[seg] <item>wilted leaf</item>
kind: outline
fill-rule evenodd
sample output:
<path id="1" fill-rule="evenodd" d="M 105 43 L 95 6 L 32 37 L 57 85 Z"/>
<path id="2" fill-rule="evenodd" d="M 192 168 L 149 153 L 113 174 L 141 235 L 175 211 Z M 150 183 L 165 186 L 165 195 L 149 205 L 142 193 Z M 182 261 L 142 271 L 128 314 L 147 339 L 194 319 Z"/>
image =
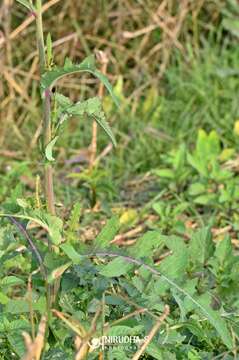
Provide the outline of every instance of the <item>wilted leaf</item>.
<path id="1" fill-rule="evenodd" d="M 48 282 L 51 283 L 61 276 L 71 265 L 73 263 L 69 262 L 65 264 L 60 266 L 52 271 L 50 275 L 48 277 Z"/>

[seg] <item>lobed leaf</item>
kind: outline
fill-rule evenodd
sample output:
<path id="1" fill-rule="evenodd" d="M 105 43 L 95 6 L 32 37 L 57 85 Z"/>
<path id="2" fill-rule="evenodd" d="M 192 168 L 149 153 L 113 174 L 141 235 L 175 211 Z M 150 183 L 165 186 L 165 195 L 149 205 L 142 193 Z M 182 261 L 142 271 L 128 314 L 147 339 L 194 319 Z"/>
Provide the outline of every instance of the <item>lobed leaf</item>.
<path id="1" fill-rule="evenodd" d="M 117 106 L 119 106 L 118 100 L 114 93 L 111 85 L 106 76 L 104 75 L 95 68 L 94 57 L 93 55 L 87 57 L 84 61 L 79 64 L 73 64 L 68 58 L 65 62 L 64 66 L 62 67 L 55 68 L 49 71 L 45 72 L 42 76 L 40 86 L 41 84 L 41 92 L 44 97 L 44 93 L 47 89 L 51 89 L 55 82 L 64 77 L 73 74 L 82 72 L 86 72 L 90 73 L 101 81 L 107 89 L 112 98 Z"/>

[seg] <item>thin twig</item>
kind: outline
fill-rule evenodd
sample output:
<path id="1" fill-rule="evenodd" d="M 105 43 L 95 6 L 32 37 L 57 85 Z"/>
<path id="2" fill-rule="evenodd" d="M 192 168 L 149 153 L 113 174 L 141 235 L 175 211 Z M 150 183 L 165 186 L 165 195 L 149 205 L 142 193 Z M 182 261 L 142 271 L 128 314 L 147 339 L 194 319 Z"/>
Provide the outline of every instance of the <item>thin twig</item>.
<path id="1" fill-rule="evenodd" d="M 40 360 L 41 355 L 44 345 L 44 341 L 46 330 L 47 321 L 47 317 L 46 316 L 42 316 L 41 321 L 39 325 L 38 332 L 36 337 L 35 340 L 32 340 L 28 333 L 24 332 L 22 334 L 24 338 L 27 349 L 27 353 L 23 356 L 22 360 Z"/>
<path id="2" fill-rule="evenodd" d="M 9 36 L 9 39 L 12 40 L 15 38 L 31 24 L 35 19 L 35 15 L 33 14 L 31 14 L 25 21 L 14 30 L 13 31 Z M 49 9 L 51 7 L 59 2 L 61 0 L 52 0 L 42 6 L 42 13 L 43 13 Z M 5 44 L 6 40 L 6 38 L 0 38 L 0 48 Z"/>
<path id="3" fill-rule="evenodd" d="M 12 216 L 8 216 L 8 217 L 10 220 L 19 230 L 26 239 L 29 244 L 33 254 L 34 254 L 40 266 L 41 271 L 43 274 L 45 279 L 47 278 L 47 274 L 43 261 L 42 257 L 40 253 L 33 242 L 29 234 L 24 226 Z"/>
<path id="4" fill-rule="evenodd" d="M 161 315 L 159 319 L 153 327 L 149 333 L 145 341 L 141 347 L 135 354 L 132 359 L 132 360 L 136 360 L 140 359 L 141 355 L 143 354 L 147 347 L 150 343 L 162 324 L 165 320 L 168 315 L 169 315 L 170 309 L 168 305 L 165 305 L 164 311 L 162 315 Z"/>

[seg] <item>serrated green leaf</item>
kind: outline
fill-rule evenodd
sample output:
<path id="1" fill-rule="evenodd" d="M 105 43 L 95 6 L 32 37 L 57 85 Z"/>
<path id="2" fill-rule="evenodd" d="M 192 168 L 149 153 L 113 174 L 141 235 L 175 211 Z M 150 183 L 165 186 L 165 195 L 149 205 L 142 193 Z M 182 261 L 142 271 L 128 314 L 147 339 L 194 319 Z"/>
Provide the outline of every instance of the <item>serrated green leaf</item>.
<path id="1" fill-rule="evenodd" d="M 45 155 L 48 161 L 54 161 L 55 159 L 52 154 L 53 148 L 57 140 L 58 140 L 59 136 L 56 136 L 56 137 L 52 139 L 48 145 L 46 147 L 45 151 Z"/>
<path id="2" fill-rule="evenodd" d="M 30 329 L 30 325 L 28 321 L 24 320 L 14 320 L 8 321 L 7 317 L 4 316 L 0 323 L 0 333 L 7 332 L 11 332 L 16 331 L 20 332 L 24 330 L 28 330 Z"/>
<path id="3" fill-rule="evenodd" d="M 25 347 L 24 340 L 22 334 L 17 332 L 12 332 L 14 333 L 7 333 L 7 338 L 9 342 L 14 350 L 15 353 L 22 358 L 25 352 Z"/>
<path id="4" fill-rule="evenodd" d="M 54 97 L 57 102 L 60 106 L 60 107 L 65 108 L 66 108 L 72 105 L 73 104 L 71 100 L 67 97 L 62 94 L 61 94 L 57 92 L 58 93 L 55 93 Z"/>
<path id="5" fill-rule="evenodd" d="M 114 136 L 106 120 L 105 115 L 102 109 L 102 105 L 101 101 L 99 97 L 94 97 L 89 99 L 85 101 L 74 103 L 76 104 L 70 103 L 69 107 L 68 105 L 67 107 L 67 98 L 57 96 L 56 99 L 63 107 L 62 109 L 62 113 L 64 113 L 68 115 L 68 116 L 72 115 L 77 116 L 81 116 L 86 115 L 94 119 L 98 124 L 105 132 L 108 136 L 112 142 L 115 147 L 116 145 L 116 141 Z"/>
<path id="6" fill-rule="evenodd" d="M 119 229 L 120 225 L 119 220 L 117 216 L 113 216 L 112 218 L 108 220 L 106 224 L 103 228 L 99 234 L 96 238 L 94 242 L 94 246 L 97 248 L 103 248 L 107 247 L 114 238 L 116 235 Z"/>
<path id="7" fill-rule="evenodd" d="M 106 76 L 104 75 L 95 68 L 94 60 L 94 56 L 88 56 L 81 64 L 75 65 L 68 61 L 64 63 L 64 67 L 60 68 L 55 68 L 51 70 L 46 72 L 42 75 L 41 84 L 41 91 L 43 96 L 46 89 L 51 89 L 55 82 L 65 76 L 70 75 L 76 73 L 85 72 L 89 72 L 100 80 L 104 85 L 107 89 L 112 98 L 117 106 L 119 106 L 118 100 L 113 91 L 113 89 Z"/>
<path id="8" fill-rule="evenodd" d="M 108 124 L 104 118 L 103 114 L 103 112 L 101 116 L 94 116 L 94 118 L 98 125 L 103 129 L 110 139 L 113 145 L 116 147 L 117 144 L 114 136 Z"/>

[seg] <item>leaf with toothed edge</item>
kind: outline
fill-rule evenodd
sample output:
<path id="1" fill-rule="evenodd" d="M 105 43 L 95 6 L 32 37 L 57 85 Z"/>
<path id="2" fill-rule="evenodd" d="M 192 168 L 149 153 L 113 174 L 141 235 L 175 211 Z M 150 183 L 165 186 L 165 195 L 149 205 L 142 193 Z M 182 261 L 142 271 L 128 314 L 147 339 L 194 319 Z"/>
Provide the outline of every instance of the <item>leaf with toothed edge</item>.
<path id="1" fill-rule="evenodd" d="M 117 106 L 119 106 L 118 100 L 113 91 L 113 89 L 106 76 L 99 71 L 95 68 L 94 57 L 92 54 L 91 56 L 87 57 L 84 61 L 77 65 L 72 63 L 69 59 L 66 59 L 64 66 L 59 68 L 55 68 L 49 71 L 45 72 L 42 76 L 40 84 L 42 97 L 47 89 L 51 89 L 55 82 L 65 76 L 77 73 L 84 72 L 89 72 L 101 81 L 107 89 L 112 98 Z"/>
<path id="2" fill-rule="evenodd" d="M 105 114 L 102 108 L 101 98 L 95 97 L 89 99 L 85 101 L 81 101 L 73 103 L 66 97 L 58 93 L 55 95 L 55 99 L 59 106 L 58 117 L 62 120 L 58 123 L 58 127 L 63 122 L 62 119 L 64 120 L 71 116 L 82 116 L 86 115 L 95 120 L 99 126 L 103 129 L 108 136 L 114 146 L 116 146 L 116 141 L 114 136 L 106 120 Z"/>

